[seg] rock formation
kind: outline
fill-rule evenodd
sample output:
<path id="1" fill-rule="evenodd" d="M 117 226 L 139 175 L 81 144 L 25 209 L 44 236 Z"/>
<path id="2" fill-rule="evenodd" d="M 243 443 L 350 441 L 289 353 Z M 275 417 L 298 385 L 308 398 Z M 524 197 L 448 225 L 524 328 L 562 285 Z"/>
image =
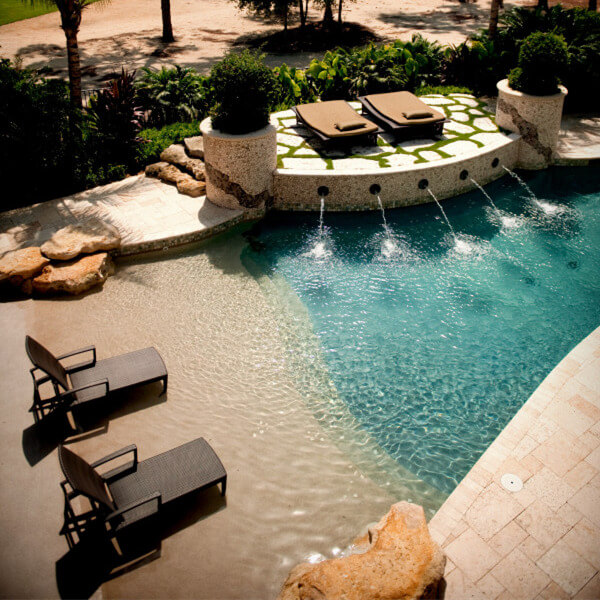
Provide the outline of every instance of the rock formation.
<path id="1" fill-rule="evenodd" d="M 328 560 L 316 564 L 304 563 L 292 569 L 277 600 L 396 600 L 431 599 L 438 597 L 438 587 L 443 577 L 446 559 L 440 547 L 431 539 L 422 507 L 404 501 L 393 505 L 387 515 L 362 538 L 355 542 L 354 553 L 346 557 Z"/>
<path id="2" fill-rule="evenodd" d="M 184 139 L 184 144 L 187 154 L 191 157 L 200 159 L 204 159 L 203 137 L 200 135 Z"/>
<path id="3" fill-rule="evenodd" d="M 179 170 L 176 166 L 165 161 L 161 161 L 147 166 L 145 172 L 147 176 L 156 177 L 165 183 L 169 183 L 175 185 L 180 193 L 193 197 L 197 197 L 205 193 L 205 185 L 204 181 L 198 181 L 190 175 Z"/>
<path id="4" fill-rule="evenodd" d="M 28 293 L 32 291 L 41 294 L 56 293 L 79 294 L 95 286 L 103 284 L 107 277 L 112 274 L 114 269 L 112 261 L 106 252 L 83 256 L 76 260 L 45 266 L 41 274 L 25 283 L 24 291 Z"/>
<path id="5" fill-rule="evenodd" d="M 9 252 L 0 258 L 0 282 L 6 282 L 16 286 L 21 286 L 22 283 L 40 272 L 50 261 L 42 255 L 39 247 L 28 247 Z"/>
<path id="6" fill-rule="evenodd" d="M 199 181 L 204 181 L 204 165 L 202 161 L 196 158 L 192 158 L 188 156 L 183 145 L 179 144 L 173 144 L 164 150 L 160 156 L 161 161 L 167 162 L 187 172 Z"/>
<path id="7" fill-rule="evenodd" d="M 69 225 L 59 230 L 46 242 L 41 247 L 42 253 L 50 259 L 59 260 L 69 260 L 83 253 L 86 254 L 119 248 L 121 241 L 120 232 L 113 226 L 97 219 L 89 219 L 75 225 Z"/>

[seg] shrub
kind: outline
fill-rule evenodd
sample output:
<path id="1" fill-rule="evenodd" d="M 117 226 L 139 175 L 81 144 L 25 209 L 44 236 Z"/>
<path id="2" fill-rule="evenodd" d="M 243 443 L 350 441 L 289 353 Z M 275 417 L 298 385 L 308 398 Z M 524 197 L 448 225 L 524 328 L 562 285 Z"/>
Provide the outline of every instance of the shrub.
<path id="1" fill-rule="evenodd" d="M 424 85 L 416 89 L 415 94 L 418 96 L 434 94 L 439 94 L 443 95 L 452 94 L 470 94 L 474 95 L 474 93 L 470 88 L 462 86 L 454 86 L 450 85 L 442 86 L 436 86 Z"/>
<path id="2" fill-rule="evenodd" d="M 260 129 L 268 124 L 270 107 L 275 103 L 277 92 L 277 81 L 274 74 L 263 62 L 264 55 L 247 50 L 237 54 L 232 52 L 212 68 L 210 78 L 212 89 L 216 102 L 211 111 L 212 123 L 215 128 L 227 133 L 242 134 Z"/>
<path id="3" fill-rule="evenodd" d="M 7 59 L 0 59 L 0 178 L 4 187 L 0 210 L 5 210 L 60 194 L 71 182 L 69 151 L 69 98 L 67 85 L 61 81 L 41 78 L 35 70 L 21 68 Z"/>
<path id="4" fill-rule="evenodd" d="M 133 165 L 136 155 L 137 134 L 140 129 L 140 119 L 142 114 L 137 104 L 136 92 L 134 84 L 135 72 L 127 73 L 123 68 L 121 75 L 108 83 L 97 95 L 91 97 L 88 112 L 89 120 L 90 144 L 96 145 L 97 160 L 104 166 L 114 163 Z"/>
<path id="5" fill-rule="evenodd" d="M 166 148 L 172 144 L 181 143 L 184 138 L 199 135 L 199 121 L 193 121 L 191 122 L 185 122 L 175 123 L 159 128 L 147 128 L 142 130 L 139 135 L 141 142 L 138 148 L 138 160 L 140 165 L 143 166 L 159 160 L 160 153 Z"/>
<path id="6" fill-rule="evenodd" d="M 142 75 L 136 84 L 140 105 L 148 114 L 148 124 L 156 126 L 183 121 L 201 120 L 207 113 L 210 104 L 208 78 L 200 75 L 190 68 L 177 66 L 169 69 L 163 66 L 159 71 L 148 68 L 142 68 Z"/>
<path id="7" fill-rule="evenodd" d="M 551 33 L 535 32 L 526 38 L 520 48 L 518 63 L 518 67 L 512 70 L 509 75 L 509 83 L 512 88 L 532 95 L 549 95 L 558 92 L 559 76 L 565 72 L 568 60 L 567 46 L 563 38 Z"/>

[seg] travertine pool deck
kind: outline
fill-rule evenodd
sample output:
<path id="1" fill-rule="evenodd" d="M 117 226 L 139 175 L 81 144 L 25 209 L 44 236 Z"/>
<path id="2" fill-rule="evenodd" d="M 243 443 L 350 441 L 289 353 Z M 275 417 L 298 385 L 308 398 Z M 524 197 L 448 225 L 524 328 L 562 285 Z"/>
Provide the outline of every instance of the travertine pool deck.
<path id="1" fill-rule="evenodd" d="M 557 163 L 564 165 L 585 165 L 600 159 L 600 116 L 582 115 L 567 115 L 562 119 L 557 150 Z"/>
<path id="2" fill-rule="evenodd" d="M 446 600 L 473 598 L 499 599 L 503 600 L 573 598 L 580 599 L 600 599 L 600 329 L 598 328 L 565 357 L 544 381 L 470 471 L 430 522 L 431 533 L 445 551 L 448 559 L 446 570 Z M 507 473 L 517 475 L 524 483 L 521 491 L 511 492 L 502 487 L 501 476 Z"/>
<path id="3" fill-rule="evenodd" d="M 0 254 L 23 246 L 38 245 L 50 238 L 53 233 L 62 227 L 93 217 L 99 218 L 116 226 L 122 237 L 121 255 L 133 254 L 198 241 L 221 232 L 246 219 L 258 216 L 250 211 L 232 210 L 219 207 L 206 200 L 204 196 L 193 198 L 178 193 L 176 187 L 139 175 L 62 198 L 52 200 L 28 207 L 0 213 Z"/>

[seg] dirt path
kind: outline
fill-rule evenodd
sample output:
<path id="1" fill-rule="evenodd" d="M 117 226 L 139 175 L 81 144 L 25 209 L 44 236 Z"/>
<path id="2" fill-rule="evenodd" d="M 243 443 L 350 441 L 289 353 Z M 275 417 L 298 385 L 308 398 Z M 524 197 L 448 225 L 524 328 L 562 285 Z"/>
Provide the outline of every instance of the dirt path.
<path id="1" fill-rule="evenodd" d="M 97 87 L 102 80 L 122 67 L 133 68 L 179 63 L 205 72 L 235 44 L 249 34 L 279 30 L 281 25 L 266 22 L 238 9 L 235 3 L 229 0 L 172 0 L 172 19 L 177 42 L 167 47 L 161 44 L 160 3 L 156 0 L 113 0 L 108 4 L 99 3 L 89 7 L 84 14 L 79 37 L 85 88 Z M 415 31 L 444 43 L 460 43 L 472 32 L 486 25 L 489 13 L 490 0 L 479 0 L 475 3 L 460 3 L 456 0 L 371 0 L 359 0 L 346 6 L 344 19 L 365 25 L 384 38 L 410 38 Z M 66 76 L 65 41 L 57 12 L 0 27 L 0 57 L 21 57 L 24 65 L 48 66 L 55 75 Z M 285 62 L 291 65 L 306 66 L 317 53 L 301 53 L 293 55 L 272 55 L 267 59 L 272 66 Z M 320 12 L 311 6 L 309 17 L 320 19 Z"/>

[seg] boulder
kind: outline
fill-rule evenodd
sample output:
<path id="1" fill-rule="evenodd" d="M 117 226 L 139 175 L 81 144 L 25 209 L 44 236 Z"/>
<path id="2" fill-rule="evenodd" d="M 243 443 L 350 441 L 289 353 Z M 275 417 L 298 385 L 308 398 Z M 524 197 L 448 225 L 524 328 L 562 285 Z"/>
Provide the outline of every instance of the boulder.
<path id="1" fill-rule="evenodd" d="M 64 293 L 76 295 L 84 292 L 95 286 L 103 284 L 107 277 L 115 271 L 112 261 L 106 252 L 99 253 L 83 256 L 76 260 L 45 266 L 41 274 L 31 280 L 30 285 L 23 288 L 27 292 L 33 291 L 41 294 Z"/>
<path id="2" fill-rule="evenodd" d="M 20 286 L 24 281 L 29 279 L 40 272 L 50 261 L 42 255 L 39 247 L 28 247 L 8 252 L 0 258 L 0 282 L 7 282 L 13 285 Z"/>
<path id="3" fill-rule="evenodd" d="M 170 164 L 164 161 L 160 162 L 154 163 L 146 166 L 145 171 L 145 175 L 151 177 L 159 178 L 160 172 L 166 167 Z"/>
<path id="4" fill-rule="evenodd" d="M 204 159 L 204 155 L 203 136 L 200 135 L 184 139 L 184 145 L 188 155 L 194 158 Z"/>
<path id="5" fill-rule="evenodd" d="M 165 162 L 166 166 L 160 168 L 158 175 L 158 177 L 161 181 L 175 185 L 181 180 L 187 177 L 191 177 L 187 174 L 182 172 L 175 166 Z"/>
<path id="6" fill-rule="evenodd" d="M 354 553 L 346 557 L 328 560 L 316 564 L 304 563 L 293 568 L 280 593 L 278 600 L 379 600 L 384 598 L 402 600 L 438 598 L 438 585 L 443 577 L 446 559 L 440 547 L 431 539 L 422 507 L 404 501 L 393 505 L 387 515 L 361 539 L 355 543 Z"/>
<path id="7" fill-rule="evenodd" d="M 179 144 L 172 144 L 161 153 L 160 157 L 161 161 L 169 163 L 185 171 L 201 181 L 205 179 L 204 165 L 201 160 L 194 158 L 190 158 L 187 154 L 183 145 Z"/>
<path id="8" fill-rule="evenodd" d="M 187 195 L 191 197 L 198 197 L 204 195 L 206 192 L 206 185 L 204 181 L 199 181 L 188 175 L 183 179 L 179 180 L 176 185 L 179 193 Z"/>
<path id="9" fill-rule="evenodd" d="M 89 219 L 75 225 L 69 225 L 59 230 L 47 241 L 41 247 L 42 253 L 49 258 L 55 260 L 69 260 L 81 254 L 86 254 L 118 248 L 121 243 L 121 237 L 119 232 L 114 226 L 97 219 Z"/>

